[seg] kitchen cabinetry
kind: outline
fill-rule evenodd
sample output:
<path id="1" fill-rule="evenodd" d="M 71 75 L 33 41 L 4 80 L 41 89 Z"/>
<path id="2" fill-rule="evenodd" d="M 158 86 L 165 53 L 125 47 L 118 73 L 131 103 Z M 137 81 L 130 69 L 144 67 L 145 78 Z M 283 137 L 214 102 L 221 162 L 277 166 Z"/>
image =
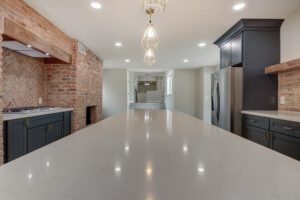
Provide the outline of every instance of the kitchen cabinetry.
<path id="1" fill-rule="evenodd" d="M 28 130 L 27 127 L 26 120 L 22 119 L 19 119 L 10 121 L 4 123 L 4 140 L 5 152 L 9 152 L 9 154 L 7 154 L 7 160 L 13 160 L 27 153 L 27 139 L 28 133 L 27 135 Z"/>
<path id="2" fill-rule="evenodd" d="M 242 33 L 240 34 L 224 44 L 220 49 L 221 54 L 221 58 L 220 68 L 222 69 L 229 66 L 235 66 L 242 63 Z"/>
<path id="3" fill-rule="evenodd" d="M 280 28 L 283 21 L 282 19 L 243 19 L 238 22 L 218 39 L 214 42 L 220 49 L 220 68 L 222 69 L 229 66 L 236 67 L 243 67 L 243 97 L 242 110 L 277 110 L 278 106 L 278 80 L 276 75 L 265 75 L 265 67 L 280 63 Z"/>
<path id="4" fill-rule="evenodd" d="M 268 142 L 267 137 L 268 131 L 263 129 L 250 126 L 245 126 L 243 129 L 243 136 L 248 139 L 252 141 L 257 143 L 266 147 L 269 147 L 269 140 Z"/>
<path id="5" fill-rule="evenodd" d="M 300 123 L 274 119 L 271 119 L 257 116 L 247 115 L 243 115 L 243 137 L 244 137 L 252 141 L 286 155 L 295 159 L 300 160 Z"/>
<path id="6" fill-rule="evenodd" d="M 46 144 L 47 126 L 40 126 L 40 127 L 32 128 L 28 130 L 28 153 L 29 153 L 46 145 Z"/>
<path id="7" fill-rule="evenodd" d="M 63 137 L 63 122 L 59 121 L 61 122 L 58 122 L 51 124 L 48 130 L 47 134 L 47 138 L 46 140 L 47 144 L 54 142 L 58 140 Z"/>
<path id="8" fill-rule="evenodd" d="M 63 113 L 52 114 L 22 119 L 13 120 L 4 122 L 5 154 L 5 161 L 8 162 L 42 147 L 53 142 L 58 140 L 65 136 L 70 135 L 71 123 L 71 112 L 65 112 Z"/>

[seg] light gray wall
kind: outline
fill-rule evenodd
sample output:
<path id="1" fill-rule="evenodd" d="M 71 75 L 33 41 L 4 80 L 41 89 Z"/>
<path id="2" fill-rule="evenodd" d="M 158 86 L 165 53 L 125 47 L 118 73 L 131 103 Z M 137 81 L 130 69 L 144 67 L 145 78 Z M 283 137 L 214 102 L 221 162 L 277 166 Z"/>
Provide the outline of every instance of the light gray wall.
<path id="1" fill-rule="evenodd" d="M 175 73 L 174 80 L 174 110 L 175 110 L 191 115 L 200 119 L 208 123 L 211 123 L 211 74 L 217 70 L 217 67 L 205 67 L 197 69 L 175 70 L 174 75 Z"/>
<path id="2" fill-rule="evenodd" d="M 284 62 L 299 58 L 300 58 L 300 10 L 299 10 L 286 18 L 282 26 L 281 31 L 281 62 Z"/>
<path id="3" fill-rule="evenodd" d="M 183 69 L 179 69 L 174 71 L 174 109 L 181 112 L 195 116 L 196 114 L 196 110 L 197 94 L 196 90 L 197 86 L 197 76 L 196 74 L 198 70 L 193 69 L 181 70 Z"/>
<path id="4" fill-rule="evenodd" d="M 116 114 L 127 110 L 127 72 L 126 70 L 118 69 L 104 69 L 103 82 L 103 113 L 102 118 L 106 118 Z"/>

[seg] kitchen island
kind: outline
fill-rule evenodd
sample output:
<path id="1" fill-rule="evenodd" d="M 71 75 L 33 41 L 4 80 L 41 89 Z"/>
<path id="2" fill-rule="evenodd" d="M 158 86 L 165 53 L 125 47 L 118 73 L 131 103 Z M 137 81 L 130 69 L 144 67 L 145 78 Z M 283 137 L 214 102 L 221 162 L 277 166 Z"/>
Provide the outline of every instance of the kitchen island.
<path id="1" fill-rule="evenodd" d="M 113 200 L 220 200 L 272 200 L 276 199 L 291 200 L 300 200 L 299 184 L 300 176 L 300 163 L 297 161 L 216 127 L 210 125 L 190 116 L 177 112 L 153 110 L 149 111 L 133 110 L 112 117 L 88 127 L 60 140 L 0 167 L 0 199 L 11 200 Z"/>

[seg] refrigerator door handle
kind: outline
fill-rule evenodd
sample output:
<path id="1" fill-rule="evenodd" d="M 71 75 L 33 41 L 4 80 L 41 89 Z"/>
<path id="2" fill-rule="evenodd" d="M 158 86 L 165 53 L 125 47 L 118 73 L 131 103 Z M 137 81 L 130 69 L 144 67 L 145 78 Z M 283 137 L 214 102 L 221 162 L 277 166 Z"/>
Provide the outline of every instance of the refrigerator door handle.
<path id="1" fill-rule="evenodd" d="M 211 100 L 211 106 L 213 112 L 214 110 L 214 97 L 212 95 Z"/>
<path id="2" fill-rule="evenodd" d="M 217 117 L 217 121 L 219 122 L 220 116 L 220 92 L 219 83 L 217 80 L 216 84 L 216 88 L 217 102 L 217 109 L 216 113 Z"/>
<path id="3" fill-rule="evenodd" d="M 217 123 L 219 122 L 220 114 L 220 92 L 219 83 L 217 79 L 214 83 L 213 92 L 212 105 L 212 109 L 215 120 L 216 118 Z"/>

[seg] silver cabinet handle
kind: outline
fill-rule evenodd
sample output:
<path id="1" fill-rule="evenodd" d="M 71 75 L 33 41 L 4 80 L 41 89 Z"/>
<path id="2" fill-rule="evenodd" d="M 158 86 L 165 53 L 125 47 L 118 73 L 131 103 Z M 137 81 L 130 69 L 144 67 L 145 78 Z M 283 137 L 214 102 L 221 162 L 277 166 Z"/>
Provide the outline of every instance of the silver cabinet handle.
<path id="1" fill-rule="evenodd" d="M 290 127 L 284 127 L 282 128 L 288 131 L 293 131 L 294 129 Z"/>

